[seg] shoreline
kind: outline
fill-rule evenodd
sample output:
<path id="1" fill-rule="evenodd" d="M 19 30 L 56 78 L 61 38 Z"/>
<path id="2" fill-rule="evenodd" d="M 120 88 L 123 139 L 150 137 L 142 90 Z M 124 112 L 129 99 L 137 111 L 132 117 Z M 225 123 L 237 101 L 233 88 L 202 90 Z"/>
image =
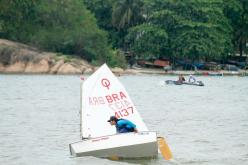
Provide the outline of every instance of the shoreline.
<path id="1" fill-rule="evenodd" d="M 122 73 L 127 74 L 153 74 L 170 75 L 181 75 L 181 74 L 185 76 L 193 75 L 198 76 L 248 76 L 248 70 L 231 71 L 221 70 L 216 71 L 206 70 L 188 71 L 183 70 L 179 70 L 165 71 L 162 69 L 154 69 L 142 68 L 139 68 L 135 69 L 127 69 Z"/>
<path id="2" fill-rule="evenodd" d="M 13 74 L 34 75 L 38 74 L 49 75 L 89 75 L 95 72 L 99 67 L 93 65 L 89 63 L 85 60 L 78 57 L 63 55 L 57 53 L 51 52 L 45 52 L 29 46 L 24 44 L 2 39 L 0 39 L 0 74 Z M 114 68 L 110 68 L 114 74 L 118 76 L 130 74 L 150 74 L 173 75 L 194 75 L 217 76 L 248 76 L 248 70 L 231 71 L 223 70 L 214 71 L 202 70 L 192 71 L 178 70 L 174 70 L 166 71 L 162 68 L 144 68 L 139 66 L 126 69 L 116 67 Z"/>
<path id="3" fill-rule="evenodd" d="M 248 76 L 248 70 L 232 71 L 221 70 L 215 71 L 204 70 L 192 71 L 179 70 L 167 71 L 162 70 L 164 69 L 144 68 L 130 68 L 123 70 L 125 69 L 117 68 L 110 68 L 113 73 L 117 76 L 128 75 L 137 75 L 141 74 L 152 75 L 182 75 L 187 76 L 191 75 L 198 76 Z M 99 67 L 89 67 L 90 71 L 82 73 L 69 72 L 65 73 L 61 73 L 41 72 L 37 72 L 29 73 L 15 70 L 14 72 L 10 72 L 8 71 L 6 72 L 2 71 L 1 70 L 0 75 L 90 75 L 94 73 L 98 68 Z"/>

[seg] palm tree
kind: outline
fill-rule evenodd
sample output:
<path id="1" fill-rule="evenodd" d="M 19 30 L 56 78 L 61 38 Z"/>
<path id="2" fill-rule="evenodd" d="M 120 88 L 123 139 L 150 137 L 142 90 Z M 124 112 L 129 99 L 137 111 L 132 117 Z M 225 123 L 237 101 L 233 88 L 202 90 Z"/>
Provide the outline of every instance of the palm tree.
<path id="1" fill-rule="evenodd" d="M 112 18 L 112 22 L 113 26 L 117 28 L 120 31 L 122 29 L 131 27 L 140 23 L 143 19 L 142 14 L 142 10 L 143 2 L 140 0 L 116 0 L 114 5 L 113 7 Z"/>

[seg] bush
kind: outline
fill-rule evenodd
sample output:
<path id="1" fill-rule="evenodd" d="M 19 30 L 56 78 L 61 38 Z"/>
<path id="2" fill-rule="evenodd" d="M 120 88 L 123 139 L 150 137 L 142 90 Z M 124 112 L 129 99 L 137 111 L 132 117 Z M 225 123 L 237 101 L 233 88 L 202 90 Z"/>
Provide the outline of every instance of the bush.
<path id="1" fill-rule="evenodd" d="M 127 64 L 124 54 L 122 54 L 120 50 L 115 50 L 115 52 L 114 50 L 112 54 L 110 54 L 109 60 L 110 58 L 109 63 L 109 65 L 112 67 L 120 67 L 124 69 L 128 68 L 127 67 Z"/>
<path id="2" fill-rule="evenodd" d="M 14 49 L 9 47 L 1 46 L 0 49 L 0 63 L 4 64 L 2 65 L 7 65 L 11 63 L 11 58 L 12 54 L 15 50 Z"/>

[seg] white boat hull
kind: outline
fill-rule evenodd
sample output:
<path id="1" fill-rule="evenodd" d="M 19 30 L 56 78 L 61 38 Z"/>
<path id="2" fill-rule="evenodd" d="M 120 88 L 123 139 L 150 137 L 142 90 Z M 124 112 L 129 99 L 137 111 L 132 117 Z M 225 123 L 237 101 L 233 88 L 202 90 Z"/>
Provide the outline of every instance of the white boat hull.
<path id="1" fill-rule="evenodd" d="M 126 133 L 107 136 L 89 139 L 80 141 L 69 145 L 71 154 L 73 156 L 79 157 L 80 156 L 85 156 L 106 157 L 110 157 L 115 156 L 123 158 L 129 158 L 152 157 L 156 157 L 158 153 L 157 137 L 156 132 L 140 132 L 138 133 Z"/>

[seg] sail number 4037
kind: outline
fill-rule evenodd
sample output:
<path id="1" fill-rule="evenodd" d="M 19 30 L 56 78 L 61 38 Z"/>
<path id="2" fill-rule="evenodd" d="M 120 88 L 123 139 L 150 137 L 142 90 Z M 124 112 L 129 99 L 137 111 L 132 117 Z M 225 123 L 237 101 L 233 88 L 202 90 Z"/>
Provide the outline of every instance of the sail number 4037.
<path id="1" fill-rule="evenodd" d="M 120 118 L 128 116 L 131 114 L 133 114 L 133 107 L 128 107 L 128 108 L 120 110 L 115 112 L 115 116 L 118 118 Z"/>

